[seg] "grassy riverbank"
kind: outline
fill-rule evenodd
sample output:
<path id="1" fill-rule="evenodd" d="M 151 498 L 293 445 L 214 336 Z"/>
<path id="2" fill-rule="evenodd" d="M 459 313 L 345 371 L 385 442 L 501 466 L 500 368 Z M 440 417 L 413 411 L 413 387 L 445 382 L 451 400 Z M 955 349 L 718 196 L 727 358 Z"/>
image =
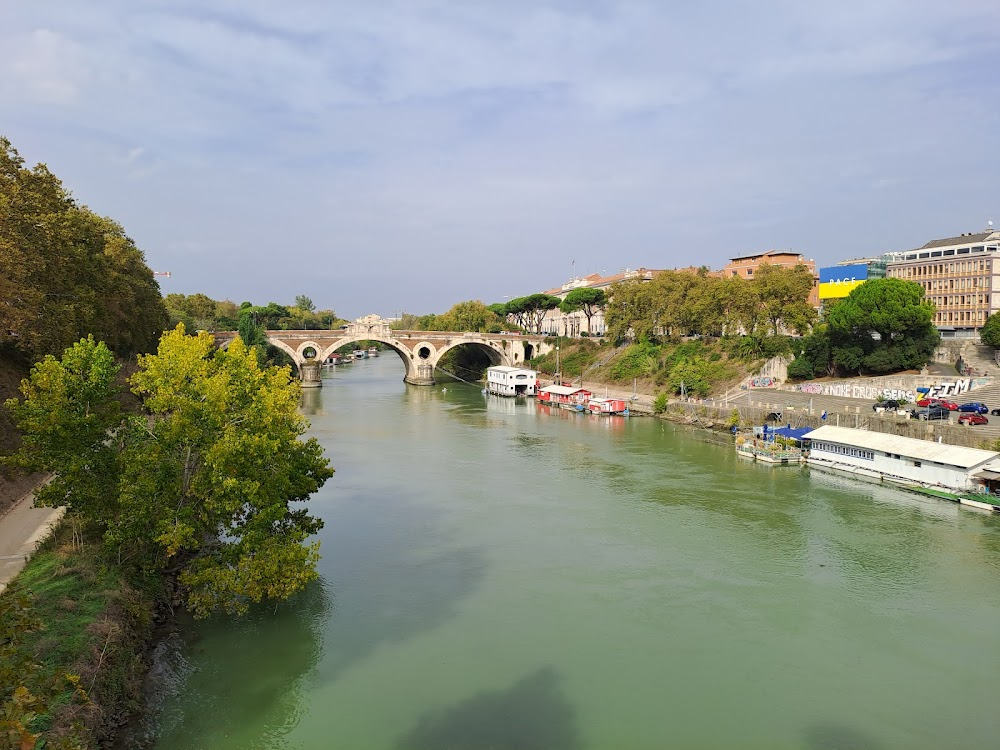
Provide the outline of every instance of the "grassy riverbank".
<path id="1" fill-rule="evenodd" d="M 106 562 L 97 543 L 85 541 L 71 523 L 64 521 L 0 598 L 0 633 L 10 633 L 17 658 L 9 661 L 21 665 L 20 674 L 8 676 L 6 690 L 22 685 L 41 700 L 37 717 L 26 716 L 28 729 L 42 735 L 36 747 L 97 748 L 141 703 L 141 690 L 145 667 L 143 657 L 152 634 L 157 600 L 162 592 L 160 582 L 131 580 L 121 568 Z M 10 622 L 19 615 L 27 615 L 33 627 L 10 632 Z M 18 602 L 27 596 L 28 611 L 18 613 Z"/>
<path id="2" fill-rule="evenodd" d="M 559 347 L 558 358 L 555 349 L 530 361 L 533 367 L 547 373 L 562 372 L 563 379 L 577 381 L 582 377 L 585 382 L 634 387 L 640 392 L 653 394 L 664 392 L 671 394 L 681 393 L 682 385 L 686 393 L 703 396 L 722 391 L 758 368 L 762 360 L 741 358 L 736 347 L 737 340 L 703 339 L 655 344 L 646 342 L 617 347 L 603 338 L 550 338 L 547 343 Z"/>

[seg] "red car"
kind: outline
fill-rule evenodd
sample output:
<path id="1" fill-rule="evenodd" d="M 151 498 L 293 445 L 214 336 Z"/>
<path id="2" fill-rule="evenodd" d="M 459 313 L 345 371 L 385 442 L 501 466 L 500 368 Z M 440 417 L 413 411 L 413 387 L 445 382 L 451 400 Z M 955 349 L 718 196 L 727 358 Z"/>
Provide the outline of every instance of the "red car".
<path id="1" fill-rule="evenodd" d="M 958 410 L 958 404 L 947 400 L 935 397 L 925 397 L 915 402 L 918 407 L 938 406 L 953 411 Z"/>
<path id="2" fill-rule="evenodd" d="M 975 413 L 963 413 L 958 419 L 958 424 L 977 425 L 984 425 L 988 424 L 988 418 L 983 415 Z"/>

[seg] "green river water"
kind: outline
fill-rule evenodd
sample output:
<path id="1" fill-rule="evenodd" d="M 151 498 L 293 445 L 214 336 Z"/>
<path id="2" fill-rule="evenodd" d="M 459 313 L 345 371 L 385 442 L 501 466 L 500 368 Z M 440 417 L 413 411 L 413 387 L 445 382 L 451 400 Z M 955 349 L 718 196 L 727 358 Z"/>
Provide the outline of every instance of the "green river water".
<path id="1" fill-rule="evenodd" d="M 157 649 L 147 715 L 125 744 L 167 750 L 327 749 L 380 750 L 735 748 L 835 749 L 1000 748 L 1000 521 L 951 504 L 816 471 L 746 463 L 721 439 L 648 418 L 591 417 L 483 395 L 478 388 L 456 383 L 427 388 L 406 386 L 395 354 L 336 369 L 321 389 L 303 394 L 303 408 L 338 472 L 310 503 L 323 519 L 321 581 L 295 600 L 239 621 L 186 622 Z"/>

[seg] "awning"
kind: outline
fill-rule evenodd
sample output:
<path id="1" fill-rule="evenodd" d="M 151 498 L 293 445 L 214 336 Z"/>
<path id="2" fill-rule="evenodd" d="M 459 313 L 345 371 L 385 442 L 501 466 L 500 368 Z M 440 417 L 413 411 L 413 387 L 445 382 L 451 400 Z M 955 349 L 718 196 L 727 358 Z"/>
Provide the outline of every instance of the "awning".
<path id="1" fill-rule="evenodd" d="M 771 434 L 788 438 L 801 442 L 805 435 L 814 430 L 812 427 L 798 428 L 785 427 L 771 430 Z"/>
<path id="2" fill-rule="evenodd" d="M 982 470 L 975 473 L 974 476 L 985 479 L 994 480 L 1000 480 L 1000 472 L 988 470 Z"/>

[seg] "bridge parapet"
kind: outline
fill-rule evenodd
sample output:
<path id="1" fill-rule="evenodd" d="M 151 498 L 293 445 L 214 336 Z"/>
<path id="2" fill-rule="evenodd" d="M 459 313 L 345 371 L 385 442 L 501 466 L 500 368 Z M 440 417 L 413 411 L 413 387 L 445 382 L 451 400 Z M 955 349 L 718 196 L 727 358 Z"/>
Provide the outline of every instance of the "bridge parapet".
<path id="1" fill-rule="evenodd" d="M 493 364 L 517 365 L 553 349 L 541 336 L 527 334 L 437 331 L 392 330 L 387 321 L 373 314 L 359 319 L 341 329 L 331 330 L 266 331 L 268 342 L 288 353 L 298 370 L 303 386 L 321 386 L 319 375 L 320 363 L 336 350 L 365 341 L 381 342 L 397 353 L 406 368 L 405 381 L 415 385 L 432 385 L 434 370 L 442 356 L 456 346 L 471 345 L 485 353 Z M 218 346 L 225 347 L 235 338 L 237 332 L 217 332 L 215 338 Z"/>

